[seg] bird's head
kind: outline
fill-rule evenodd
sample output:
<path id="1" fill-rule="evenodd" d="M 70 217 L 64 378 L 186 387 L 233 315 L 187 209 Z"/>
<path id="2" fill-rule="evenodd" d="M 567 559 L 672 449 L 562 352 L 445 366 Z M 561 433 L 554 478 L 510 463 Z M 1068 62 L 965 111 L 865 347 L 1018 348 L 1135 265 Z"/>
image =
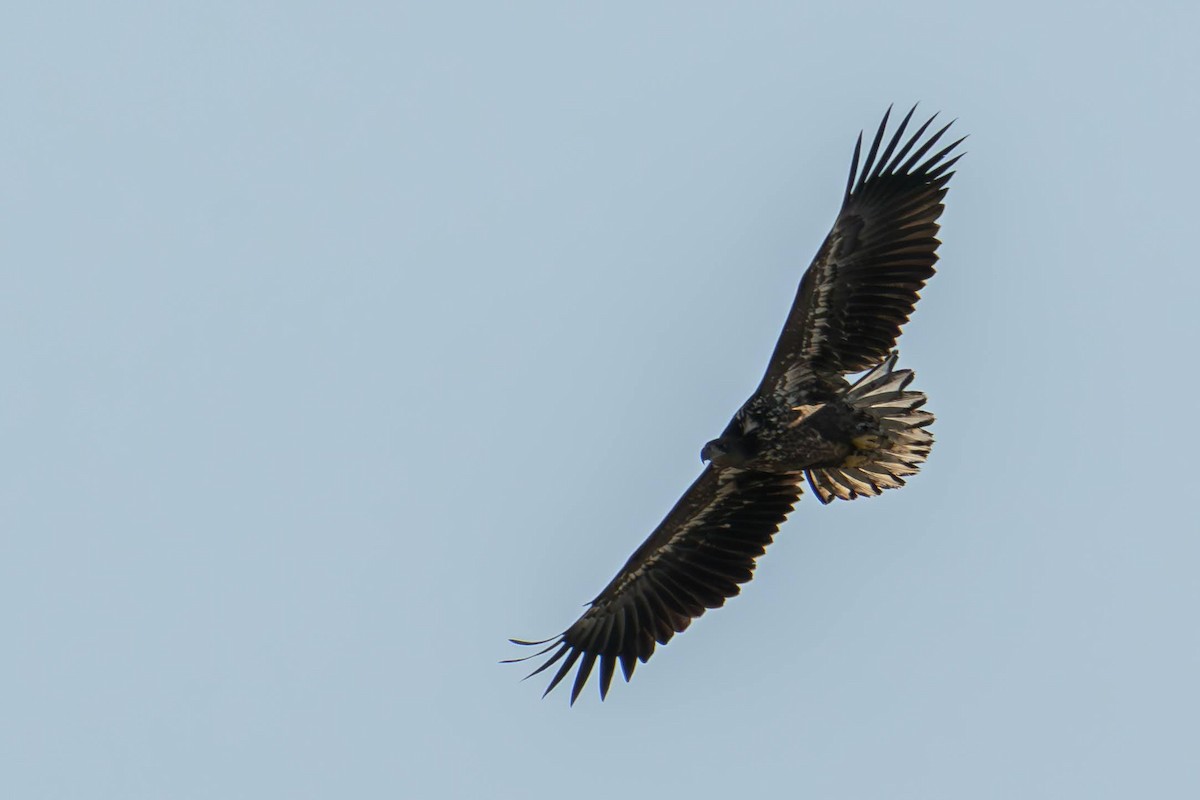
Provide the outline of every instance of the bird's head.
<path id="1" fill-rule="evenodd" d="M 753 454 L 753 444 L 746 438 L 727 434 L 709 442 L 702 448 L 701 455 L 702 461 L 712 463 L 717 466 L 728 467 L 742 466 Z"/>

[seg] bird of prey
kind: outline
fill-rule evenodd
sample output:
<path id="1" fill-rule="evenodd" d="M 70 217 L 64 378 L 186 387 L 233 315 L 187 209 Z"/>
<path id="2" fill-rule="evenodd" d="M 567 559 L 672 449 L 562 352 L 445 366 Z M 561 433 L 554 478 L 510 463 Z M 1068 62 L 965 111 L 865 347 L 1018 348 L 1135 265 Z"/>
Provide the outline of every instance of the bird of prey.
<path id="1" fill-rule="evenodd" d="M 573 704 L 599 661 L 599 692 L 606 697 L 618 662 L 627 682 L 636 666 L 710 608 L 720 607 L 751 578 L 755 563 L 800 498 L 805 481 L 821 503 L 877 495 L 915 473 L 930 451 L 932 414 L 922 409 L 926 395 L 910 388 L 913 372 L 898 368 L 894 345 L 937 261 L 939 219 L 961 139 L 934 151 L 951 124 L 927 135 L 936 114 L 905 139 L 915 106 L 885 142 L 890 107 L 861 162 L 863 136 L 858 137 L 840 211 L 832 228 L 805 274 L 761 383 L 719 436 L 702 447 L 703 472 L 578 620 L 558 637 L 537 642 L 512 639 L 513 644 L 548 646 L 515 662 L 550 654 L 529 677 L 559 664 L 543 697 L 578 666 L 569 700 Z M 846 377 L 866 372 L 852 383 Z"/>

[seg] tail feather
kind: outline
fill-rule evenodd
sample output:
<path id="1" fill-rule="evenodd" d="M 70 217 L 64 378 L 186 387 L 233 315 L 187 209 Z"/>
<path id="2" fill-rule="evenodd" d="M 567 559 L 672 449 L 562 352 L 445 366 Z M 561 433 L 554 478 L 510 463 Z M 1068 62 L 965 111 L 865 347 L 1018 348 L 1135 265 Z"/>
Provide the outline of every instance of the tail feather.
<path id="1" fill-rule="evenodd" d="M 878 424 L 882 440 L 876 450 L 860 451 L 858 463 L 837 467 L 814 468 L 806 471 L 808 482 L 819 500 L 826 504 L 837 498 L 848 500 L 861 496 L 876 496 L 886 489 L 904 485 L 906 477 L 916 474 L 930 452 L 933 438 L 927 428 L 934 420 L 934 415 L 921 409 L 926 401 L 924 393 L 906 389 L 915 376 L 911 370 L 895 370 L 898 353 L 894 353 L 863 376 L 847 390 L 845 397 L 856 408 L 872 416 Z"/>

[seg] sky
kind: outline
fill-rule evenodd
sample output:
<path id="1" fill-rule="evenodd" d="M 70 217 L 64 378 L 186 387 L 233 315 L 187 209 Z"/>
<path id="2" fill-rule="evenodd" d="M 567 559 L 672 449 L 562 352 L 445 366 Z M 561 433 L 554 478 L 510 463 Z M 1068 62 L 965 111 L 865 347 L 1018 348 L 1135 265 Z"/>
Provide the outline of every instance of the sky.
<path id="1" fill-rule="evenodd" d="M 15 798 L 445 798 L 524 797 L 1116 798 L 1200 796 L 1200 590 L 1193 443 L 1200 285 L 1195 256 L 1200 11 L 1194 3 L 756 3 L 239 3 L 31 3 L 10 8 L 0 29 L 0 663 L 0 796 Z M 856 134 L 915 101 L 969 134 L 942 220 L 941 262 L 898 346 L 937 419 L 931 460 L 901 491 L 826 507 L 805 496 L 739 597 L 698 621 L 600 702 L 593 682 L 574 706 L 502 659 L 524 654 L 506 638 L 548 638 L 571 624 L 700 471 L 699 453 L 757 384 L 802 274 L 836 214 Z"/>

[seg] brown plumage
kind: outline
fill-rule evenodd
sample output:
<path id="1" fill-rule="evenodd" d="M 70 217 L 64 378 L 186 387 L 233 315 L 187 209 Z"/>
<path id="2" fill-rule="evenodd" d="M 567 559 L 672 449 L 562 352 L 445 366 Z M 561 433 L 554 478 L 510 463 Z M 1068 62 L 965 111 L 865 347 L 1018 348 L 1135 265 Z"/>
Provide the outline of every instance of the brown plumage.
<path id="1" fill-rule="evenodd" d="M 573 704 L 598 662 L 601 698 L 606 696 L 618 663 L 627 681 L 636 666 L 708 609 L 720 606 L 751 578 L 756 562 L 800 497 L 805 479 L 821 502 L 872 495 L 903 484 L 927 456 L 933 439 L 926 429 L 934 417 L 921 409 L 926 396 L 908 389 L 913 373 L 895 369 L 897 355 L 891 351 L 937 261 L 938 223 L 956 156 L 948 158 L 962 139 L 931 153 L 950 125 L 927 136 L 933 117 L 904 140 L 912 109 L 884 145 L 889 108 L 860 166 L 862 135 L 857 141 L 842 206 L 832 229 L 802 279 L 797 296 L 760 385 L 717 438 L 703 447 L 705 470 L 586 611 L 560 636 L 540 642 L 513 641 L 518 644 L 548 646 L 516 662 L 550 654 L 531 676 L 556 666 L 547 694 L 576 667 L 570 699 Z M 851 386 L 845 376 L 870 370 Z"/>

